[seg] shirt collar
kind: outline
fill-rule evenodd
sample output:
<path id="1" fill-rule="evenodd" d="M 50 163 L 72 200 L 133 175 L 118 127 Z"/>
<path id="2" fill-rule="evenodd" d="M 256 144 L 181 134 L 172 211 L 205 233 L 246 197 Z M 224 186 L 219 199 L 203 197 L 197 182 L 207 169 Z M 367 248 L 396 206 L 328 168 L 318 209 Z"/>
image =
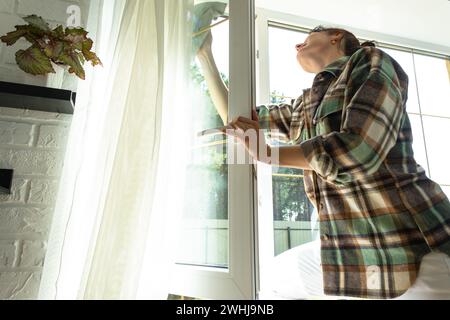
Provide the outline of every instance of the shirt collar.
<path id="1" fill-rule="evenodd" d="M 333 62 L 329 64 L 324 68 L 322 72 L 326 71 L 331 73 L 336 77 L 338 77 L 344 68 L 350 57 L 349 55 L 345 55 L 337 59 Z"/>

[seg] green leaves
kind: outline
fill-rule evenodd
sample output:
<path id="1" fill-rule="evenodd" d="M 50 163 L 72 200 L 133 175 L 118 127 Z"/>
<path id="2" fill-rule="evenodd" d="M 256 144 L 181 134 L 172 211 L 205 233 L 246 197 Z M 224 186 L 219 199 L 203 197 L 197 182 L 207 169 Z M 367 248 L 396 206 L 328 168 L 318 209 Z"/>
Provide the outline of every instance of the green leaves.
<path id="1" fill-rule="evenodd" d="M 19 50 L 16 54 L 16 60 L 20 68 L 26 72 L 35 75 L 39 75 L 51 73 L 56 73 L 50 61 L 46 55 L 42 53 L 40 49 L 33 46 L 26 50 Z"/>
<path id="2" fill-rule="evenodd" d="M 39 17 L 35 15 L 32 15 L 25 17 L 22 19 L 29 23 L 29 25 L 30 25 L 40 30 L 45 32 L 49 32 L 50 30 L 48 23 L 43 20 L 42 17 Z"/>
<path id="3" fill-rule="evenodd" d="M 0 38 L 0 40 L 9 46 L 13 45 L 22 37 L 32 44 L 27 50 L 19 50 L 16 54 L 16 62 L 21 69 L 26 72 L 35 75 L 43 75 L 55 72 L 52 63 L 63 66 L 68 66 L 69 73 L 73 73 L 81 79 L 85 80 L 85 71 L 83 66 L 87 61 L 91 62 L 92 66 L 102 65 L 101 61 L 92 50 L 93 45 L 93 41 L 87 37 L 88 32 L 82 28 L 65 28 L 60 25 L 52 30 L 47 22 L 43 18 L 34 15 L 23 18 L 29 24 L 15 26 L 16 30 L 8 33 Z"/>
<path id="4" fill-rule="evenodd" d="M 64 48 L 64 44 L 61 42 L 55 42 L 51 41 L 51 42 L 45 44 L 43 49 L 46 56 L 51 59 L 57 59 L 62 53 Z"/>
<path id="5" fill-rule="evenodd" d="M 59 60 L 69 66 L 70 66 L 69 71 L 70 73 L 74 73 L 80 78 L 84 80 L 85 78 L 85 72 L 82 66 L 79 58 L 78 53 L 77 53 L 73 51 L 65 51 L 59 56 Z"/>
<path id="6" fill-rule="evenodd" d="M 65 30 L 65 35 L 64 39 L 72 44 L 72 46 L 76 49 L 81 51 L 83 46 L 83 42 L 88 40 L 87 39 L 87 32 L 81 28 L 69 28 Z"/>
<path id="7" fill-rule="evenodd" d="M 10 46 L 14 44 L 22 37 L 27 33 L 27 30 L 21 29 L 23 30 L 18 29 L 20 30 L 13 31 L 8 33 L 0 38 L 2 42 L 6 43 L 9 47 Z"/>

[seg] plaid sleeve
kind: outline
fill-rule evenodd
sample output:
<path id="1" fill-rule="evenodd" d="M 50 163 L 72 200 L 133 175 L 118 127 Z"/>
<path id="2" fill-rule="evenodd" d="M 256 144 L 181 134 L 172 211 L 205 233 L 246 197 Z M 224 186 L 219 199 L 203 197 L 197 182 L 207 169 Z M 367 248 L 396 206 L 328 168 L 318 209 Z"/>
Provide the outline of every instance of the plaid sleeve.
<path id="1" fill-rule="evenodd" d="M 404 113 L 404 102 L 406 98 L 405 89 L 400 86 L 400 81 L 390 60 L 377 48 L 369 48 L 372 50 L 362 50 L 360 57 L 355 57 L 354 67 L 347 84 L 346 103 L 343 109 L 343 120 L 340 132 L 333 132 L 304 141 L 300 145 L 311 168 L 320 176 L 330 182 L 341 185 L 376 172 L 392 147 L 395 145 Z"/>
<path id="2" fill-rule="evenodd" d="M 259 120 L 259 124 L 260 128 L 266 130 L 266 138 L 270 140 L 274 140 L 285 143 L 290 143 L 291 139 L 290 135 L 292 122 L 293 106 L 296 99 L 292 99 L 290 104 L 283 103 L 277 104 L 260 105 L 256 107 L 258 114 Z"/>

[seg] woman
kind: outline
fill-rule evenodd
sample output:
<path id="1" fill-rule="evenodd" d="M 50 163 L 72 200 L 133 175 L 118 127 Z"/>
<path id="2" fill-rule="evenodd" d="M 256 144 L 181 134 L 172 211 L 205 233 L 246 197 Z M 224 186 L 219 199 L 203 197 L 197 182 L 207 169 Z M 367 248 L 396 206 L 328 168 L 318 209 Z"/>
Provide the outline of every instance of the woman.
<path id="1" fill-rule="evenodd" d="M 323 291 L 326 295 L 371 298 L 450 299 L 450 203 L 440 187 L 426 176 L 423 168 L 414 161 L 411 129 L 406 107 L 408 87 L 408 77 L 398 63 L 386 53 L 367 41 L 361 45 L 354 35 L 346 30 L 319 26 L 311 31 L 303 43 L 296 45 L 298 62 L 304 71 L 316 74 L 311 88 L 304 90 L 301 96 L 290 104 L 264 105 L 252 110 L 252 120 L 241 116 L 228 123 L 237 130 L 226 133 L 235 137 L 255 159 L 274 165 L 304 169 L 305 192 L 318 211 L 320 223 L 320 251 Z M 219 77 L 210 49 L 212 39 L 210 34 L 198 55 L 215 105 L 223 121 L 227 123 L 227 89 Z M 269 137 L 293 144 L 288 146 L 272 147 L 261 141 L 257 145 L 278 156 L 278 163 L 259 156 L 259 149 L 243 139 L 245 131 L 269 129 Z"/>

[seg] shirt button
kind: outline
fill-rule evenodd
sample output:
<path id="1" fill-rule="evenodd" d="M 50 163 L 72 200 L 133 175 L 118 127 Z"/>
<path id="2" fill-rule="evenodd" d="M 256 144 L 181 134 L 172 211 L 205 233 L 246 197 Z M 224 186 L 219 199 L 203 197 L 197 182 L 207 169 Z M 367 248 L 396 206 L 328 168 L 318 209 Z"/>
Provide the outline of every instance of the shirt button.
<path id="1" fill-rule="evenodd" d="M 322 203 L 319 204 L 320 209 L 323 209 L 324 208 L 324 204 Z"/>
<path id="2" fill-rule="evenodd" d="M 367 273 L 371 274 L 375 273 L 380 272 L 380 267 L 376 265 L 371 265 L 367 267 Z"/>
<path id="3" fill-rule="evenodd" d="M 370 289 L 380 289 L 381 287 L 380 267 L 376 265 L 371 265 L 366 268 L 367 283 L 367 288 Z"/>

